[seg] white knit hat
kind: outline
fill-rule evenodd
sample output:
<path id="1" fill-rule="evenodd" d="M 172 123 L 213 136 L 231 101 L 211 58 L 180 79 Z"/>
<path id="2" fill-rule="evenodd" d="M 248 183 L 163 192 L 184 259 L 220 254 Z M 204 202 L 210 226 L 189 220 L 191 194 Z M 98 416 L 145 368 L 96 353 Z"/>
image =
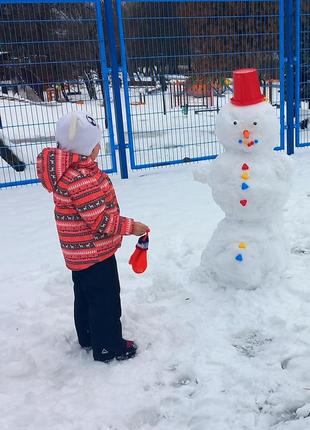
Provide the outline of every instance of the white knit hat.
<path id="1" fill-rule="evenodd" d="M 96 123 L 92 116 L 83 111 L 73 111 L 62 117 L 58 121 L 56 125 L 55 138 L 61 149 L 83 155 L 89 156 L 94 148 L 101 140 L 102 134 L 100 128 Z"/>

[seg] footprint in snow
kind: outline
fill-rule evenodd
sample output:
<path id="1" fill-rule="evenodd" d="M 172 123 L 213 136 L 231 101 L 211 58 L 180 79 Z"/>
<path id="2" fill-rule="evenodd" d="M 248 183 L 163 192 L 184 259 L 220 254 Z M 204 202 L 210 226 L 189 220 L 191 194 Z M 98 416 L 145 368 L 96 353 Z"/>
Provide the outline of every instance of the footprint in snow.
<path id="1" fill-rule="evenodd" d="M 164 418 L 160 413 L 159 411 L 154 408 L 146 408 L 142 410 L 141 410 L 134 414 L 130 421 L 129 425 L 129 429 L 132 430 L 143 429 L 147 427 L 145 426 L 155 427 L 158 423 L 160 420 Z"/>
<path id="2" fill-rule="evenodd" d="M 304 406 L 298 407 L 295 406 L 289 407 L 281 411 L 278 411 L 272 424 L 272 428 L 279 429 L 279 430 L 283 428 L 282 426 L 284 425 L 288 425 L 289 423 L 294 421 L 298 421 L 303 418 L 305 419 L 309 419 L 310 413 L 309 404 L 305 404 Z"/>
<path id="3" fill-rule="evenodd" d="M 310 355 L 310 350 L 308 353 L 306 350 L 306 352 L 294 355 L 291 356 L 286 358 L 281 361 L 281 366 L 283 370 L 295 371 L 300 372 L 298 371 L 302 371 L 302 369 L 307 369 L 309 368 L 308 364 Z M 310 386 L 309 389 L 310 391 Z"/>
<path id="4" fill-rule="evenodd" d="M 291 252 L 292 254 L 301 255 L 310 254 L 310 248 L 306 247 L 300 247 L 296 246 L 292 248 L 291 247 Z"/>
<path id="5" fill-rule="evenodd" d="M 198 384 L 198 380 L 195 376 L 194 379 L 192 376 L 184 374 L 177 377 L 171 384 L 172 386 L 177 388 L 179 387 L 191 385 L 196 384 Z"/>
<path id="6" fill-rule="evenodd" d="M 255 357 L 258 353 L 262 351 L 265 345 L 271 343 L 273 338 L 264 335 L 264 334 L 254 330 L 253 331 L 243 332 L 236 336 L 236 340 L 233 345 L 240 353 L 247 356 L 251 358 Z"/>

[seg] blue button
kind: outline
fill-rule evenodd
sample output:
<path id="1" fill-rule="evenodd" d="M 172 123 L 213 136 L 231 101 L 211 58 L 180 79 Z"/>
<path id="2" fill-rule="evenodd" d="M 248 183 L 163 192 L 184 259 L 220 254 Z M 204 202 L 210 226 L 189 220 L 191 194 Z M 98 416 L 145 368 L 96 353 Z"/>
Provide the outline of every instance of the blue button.
<path id="1" fill-rule="evenodd" d="M 242 262 L 243 260 L 243 258 L 241 254 L 238 254 L 235 258 L 236 260 Z"/>

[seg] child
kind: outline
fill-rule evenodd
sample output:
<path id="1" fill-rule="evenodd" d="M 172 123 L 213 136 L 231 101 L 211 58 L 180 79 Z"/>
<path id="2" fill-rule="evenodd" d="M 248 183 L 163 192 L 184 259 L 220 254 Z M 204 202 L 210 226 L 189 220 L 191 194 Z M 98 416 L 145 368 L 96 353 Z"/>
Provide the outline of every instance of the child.
<path id="1" fill-rule="evenodd" d="M 39 155 L 37 161 L 37 174 L 42 184 L 49 192 L 53 192 L 55 207 L 55 217 L 60 243 L 67 267 L 71 270 L 74 287 L 74 318 L 79 344 L 86 349 L 92 348 L 94 360 L 108 362 L 113 359 L 124 360 L 134 356 L 137 348 L 134 342 L 122 338 L 120 288 L 115 253 L 120 246 L 124 235 L 132 235 L 140 236 L 150 231 L 147 226 L 132 219 L 120 216 L 120 211 L 113 186 L 107 174 L 101 172 L 95 161 L 100 150 L 101 131 L 92 117 L 85 112 L 77 111 L 66 115 L 57 122 L 55 136 L 58 148 L 45 148 Z"/>

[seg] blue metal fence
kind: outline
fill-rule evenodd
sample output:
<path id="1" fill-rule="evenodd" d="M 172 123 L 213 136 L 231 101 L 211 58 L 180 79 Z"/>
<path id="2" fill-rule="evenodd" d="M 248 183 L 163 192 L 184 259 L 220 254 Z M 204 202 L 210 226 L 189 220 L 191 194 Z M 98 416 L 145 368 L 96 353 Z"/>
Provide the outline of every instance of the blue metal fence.
<path id="1" fill-rule="evenodd" d="M 235 68 L 255 67 L 259 70 L 263 90 L 272 103 L 278 108 L 278 114 L 281 121 L 281 141 L 277 149 L 284 149 L 285 118 L 284 85 L 284 2 L 267 0 L 255 1 L 170 1 L 162 2 L 150 0 L 116 0 L 121 46 L 122 69 L 124 80 L 124 101 L 126 112 L 131 168 L 134 169 L 215 158 L 221 150 L 214 134 L 214 124 L 217 113 L 221 106 L 229 100 L 232 90 L 231 80 L 232 72 Z"/>
<path id="2" fill-rule="evenodd" d="M 48 0 L 5 0 L 0 6 L 0 187 L 36 182 L 35 161 L 37 154 L 45 146 L 54 144 L 54 126 L 58 117 L 72 109 L 84 109 L 90 111 L 99 121 L 103 130 L 103 152 L 99 161 L 101 168 L 109 172 L 120 170 L 122 177 L 128 177 L 127 157 L 129 157 L 131 170 L 215 158 L 221 150 L 214 133 L 215 118 L 220 107 L 230 99 L 232 91 L 232 70 L 242 67 L 257 67 L 260 74 L 262 89 L 270 102 L 276 107 L 281 125 L 281 134 L 278 148 L 293 153 L 296 147 L 310 146 L 310 76 L 308 69 L 310 58 L 310 6 L 308 0 L 169 0 L 105 0 L 102 8 L 100 0 L 60 0 L 52 3 Z"/>
<path id="3" fill-rule="evenodd" d="M 54 2 L 8 0 L 1 3 L 0 14 L 0 55 L 1 59 L 0 72 L 0 115 L 1 119 L 0 142 L 0 186 L 27 184 L 36 182 L 35 159 L 43 147 L 56 145 L 54 134 L 55 123 L 59 117 L 71 110 L 84 109 L 91 113 L 99 122 L 103 131 L 103 150 L 99 160 L 100 167 L 110 172 L 116 171 L 116 163 L 111 104 L 110 99 L 109 70 L 107 66 L 101 5 L 100 1 L 73 0 Z"/>
<path id="4" fill-rule="evenodd" d="M 296 0 L 295 8 L 296 36 L 295 50 L 296 54 L 296 63 L 295 68 L 296 72 L 295 91 L 295 140 L 297 148 L 310 146 L 310 3 L 306 0 Z"/>

